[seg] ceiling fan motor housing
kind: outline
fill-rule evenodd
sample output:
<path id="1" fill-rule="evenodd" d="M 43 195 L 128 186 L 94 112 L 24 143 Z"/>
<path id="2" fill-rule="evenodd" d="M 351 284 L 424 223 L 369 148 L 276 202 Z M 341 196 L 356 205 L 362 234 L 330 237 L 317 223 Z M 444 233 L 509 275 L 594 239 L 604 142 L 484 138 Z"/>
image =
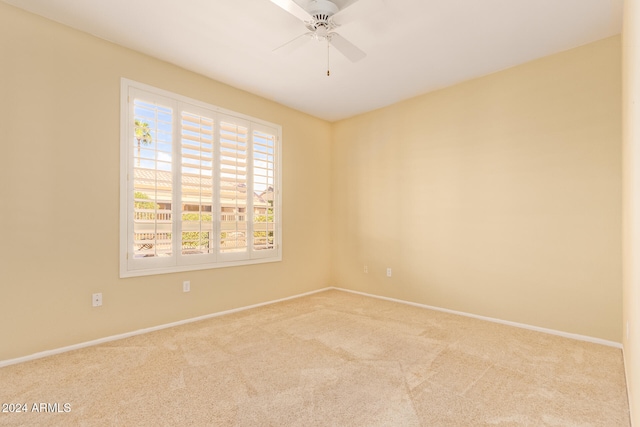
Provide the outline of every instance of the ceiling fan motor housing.
<path id="1" fill-rule="evenodd" d="M 320 27 L 331 28 L 329 20 L 331 17 L 339 11 L 339 9 L 335 4 L 328 0 L 314 0 L 309 3 L 307 8 L 307 12 L 314 18 L 314 27 L 316 28 Z"/>

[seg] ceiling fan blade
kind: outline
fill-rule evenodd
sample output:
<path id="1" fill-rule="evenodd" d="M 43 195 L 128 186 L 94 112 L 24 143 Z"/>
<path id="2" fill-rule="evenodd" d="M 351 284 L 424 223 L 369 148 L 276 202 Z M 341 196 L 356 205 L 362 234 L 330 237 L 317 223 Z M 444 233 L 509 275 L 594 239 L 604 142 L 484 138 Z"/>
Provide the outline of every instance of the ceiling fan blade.
<path id="1" fill-rule="evenodd" d="M 340 25 L 353 21 L 356 16 L 357 18 L 357 10 L 354 14 L 353 12 L 344 10 L 353 4 L 357 2 L 357 0 L 347 0 L 341 7 L 339 12 L 332 16 L 332 19 L 336 20 Z"/>
<path id="2" fill-rule="evenodd" d="M 313 35 L 311 32 L 307 32 L 293 39 L 274 49 L 273 48 L 273 52 L 288 54 L 292 53 L 293 51 L 297 49 L 310 40 Z"/>
<path id="3" fill-rule="evenodd" d="M 304 22 L 309 22 L 313 21 L 313 17 L 293 0 L 270 0 L 275 4 L 299 19 Z"/>
<path id="4" fill-rule="evenodd" d="M 356 21 L 360 21 L 373 15 L 380 14 L 386 14 L 390 11 L 386 0 L 362 0 L 361 2 L 357 0 L 348 0 L 341 8 L 339 12 L 332 16 L 332 20 L 339 26 L 345 25 Z"/>
<path id="5" fill-rule="evenodd" d="M 357 47 L 343 37 L 336 33 L 331 33 L 329 39 L 329 43 L 332 45 L 340 52 L 352 62 L 356 62 L 366 57 L 366 53 L 365 53 Z"/>

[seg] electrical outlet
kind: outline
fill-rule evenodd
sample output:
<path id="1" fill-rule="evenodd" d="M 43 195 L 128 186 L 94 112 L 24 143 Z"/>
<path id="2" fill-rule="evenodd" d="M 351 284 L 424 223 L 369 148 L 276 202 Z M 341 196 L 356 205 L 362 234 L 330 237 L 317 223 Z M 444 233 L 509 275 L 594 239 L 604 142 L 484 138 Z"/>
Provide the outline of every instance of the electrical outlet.
<path id="1" fill-rule="evenodd" d="M 368 273 L 368 267 L 366 264 L 364 267 L 364 273 Z"/>
<path id="2" fill-rule="evenodd" d="M 183 281 L 183 292 L 190 292 L 190 281 Z"/>
<path id="3" fill-rule="evenodd" d="M 392 275 L 392 270 L 391 268 L 387 268 L 386 273 L 387 277 L 391 277 Z"/>
<path id="4" fill-rule="evenodd" d="M 92 305 L 93 307 L 97 307 L 102 306 L 102 293 L 94 293 L 92 296 Z"/>

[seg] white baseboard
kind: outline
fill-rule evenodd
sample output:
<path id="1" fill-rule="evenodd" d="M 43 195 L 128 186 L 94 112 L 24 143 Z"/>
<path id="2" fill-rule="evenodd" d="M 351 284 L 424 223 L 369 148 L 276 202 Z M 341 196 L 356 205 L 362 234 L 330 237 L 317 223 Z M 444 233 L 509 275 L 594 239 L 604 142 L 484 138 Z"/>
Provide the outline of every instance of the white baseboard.
<path id="1" fill-rule="evenodd" d="M 111 336 L 37 353 L 22 357 L 0 361 L 0 368 L 11 365 L 25 362 L 63 353 L 117 340 L 199 321 L 256 308 L 302 297 L 330 290 L 336 290 L 418 307 L 487 321 L 521 328 L 577 340 L 609 346 L 622 349 L 622 344 L 615 342 L 587 336 L 560 331 L 514 322 L 477 315 L 408 301 L 361 292 L 337 287 L 328 287 L 279 299 L 192 318 Z"/>
<path id="2" fill-rule="evenodd" d="M 622 344 L 617 342 L 576 334 L 545 328 L 494 318 L 463 312 L 422 304 L 398 299 L 371 294 L 337 287 L 331 287 L 333 289 L 375 298 L 422 308 L 468 317 L 491 322 L 502 324 L 535 331 L 563 337 L 622 349 Z"/>
<path id="3" fill-rule="evenodd" d="M 298 298 L 333 289 L 332 287 L 328 287 L 288 297 L 229 310 L 214 313 L 197 317 L 161 325 L 142 329 L 76 344 L 59 348 L 36 353 L 22 357 L 0 361 L 0 368 L 11 365 L 25 362 L 67 352 L 101 344 L 151 332 L 195 322 L 247 310 L 277 303 Z"/>

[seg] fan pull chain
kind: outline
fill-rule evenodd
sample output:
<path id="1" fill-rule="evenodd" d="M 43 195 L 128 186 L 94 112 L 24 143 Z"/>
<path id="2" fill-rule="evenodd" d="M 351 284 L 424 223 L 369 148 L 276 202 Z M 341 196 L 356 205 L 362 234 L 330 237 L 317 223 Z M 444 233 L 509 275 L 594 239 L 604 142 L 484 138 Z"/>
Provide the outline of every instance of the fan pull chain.
<path id="1" fill-rule="evenodd" d="M 330 74 L 330 69 L 329 56 L 330 50 L 329 52 L 330 46 L 329 39 L 327 36 L 327 75 L 329 78 Z"/>

